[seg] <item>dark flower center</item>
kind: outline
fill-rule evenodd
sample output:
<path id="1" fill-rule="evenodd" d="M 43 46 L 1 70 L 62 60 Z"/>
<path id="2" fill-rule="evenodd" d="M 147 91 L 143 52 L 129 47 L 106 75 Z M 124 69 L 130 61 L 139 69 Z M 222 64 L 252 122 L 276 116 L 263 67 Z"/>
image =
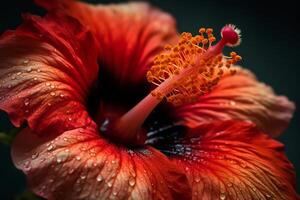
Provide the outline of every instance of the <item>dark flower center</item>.
<path id="1" fill-rule="evenodd" d="M 102 63 L 99 63 L 100 68 L 98 78 L 89 93 L 87 104 L 87 108 L 90 115 L 98 125 L 100 134 L 106 137 L 110 140 L 116 143 L 123 143 L 120 141 L 111 134 L 109 134 L 111 128 L 110 125 L 117 120 L 141 100 L 145 96 L 151 91 L 150 86 L 147 82 L 146 79 L 138 84 L 124 83 L 119 81 L 112 71 L 110 71 L 108 66 Z M 167 127 L 174 123 L 175 119 L 171 115 L 171 108 L 169 104 L 161 104 L 156 107 L 143 124 L 140 131 L 146 133 L 151 132 L 149 133 L 159 132 L 163 127 Z M 161 141 L 162 135 L 160 134 L 153 134 L 146 138 L 147 144 L 154 143 L 156 135 Z M 124 144 L 127 146 L 131 144 Z"/>

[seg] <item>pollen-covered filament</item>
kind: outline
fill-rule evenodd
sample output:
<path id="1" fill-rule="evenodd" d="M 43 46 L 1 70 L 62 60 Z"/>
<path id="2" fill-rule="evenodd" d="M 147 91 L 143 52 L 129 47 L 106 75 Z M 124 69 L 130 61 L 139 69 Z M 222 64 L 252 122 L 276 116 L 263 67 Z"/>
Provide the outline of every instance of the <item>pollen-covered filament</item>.
<path id="1" fill-rule="evenodd" d="M 234 64 L 242 58 L 234 52 L 231 53 L 229 57 L 224 57 L 221 53 L 222 46 L 224 46 L 224 42 L 220 41 L 219 46 L 212 46 L 212 43 L 216 40 L 213 34 L 213 30 L 209 28 L 210 29 L 201 28 L 199 31 L 200 35 L 193 36 L 189 33 L 182 33 L 179 42 L 175 46 L 167 45 L 164 52 L 155 57 L 154 64 L 147 74 L 147 80 L 157 86 L 158 86 L 151 94 L 160 100 L 164 97 L 175 106 L 196 101 L 198 97 L 211 91 L 214 86 L 218 83 L 224 73 L 228 71 L 232 74 L 234 74 L 236 70 L 230 68 L 232 64 Z M 158 87 L 167 81 L 168 83 L 168 87 Z"/>
<path id="2" fill-rule="evenodd" d="M 211 45 L 216 41 L 211 28 L 199 28 L 199 35 L 194 36 L 190 33 L 182 33 L 177 44 L 173 45 L 166 45 L 165 51 L 155 57 L 154 64 L 147 74 L 147 80 L 157 86 L 154 90 L 134 107 L 122 116 L 115 126 L 115 132 L 121 140 L 135 144 L 139 139 L 139 131 L 145 120 L 154 108 L 165 98 L 175 106 L 196 101 L 198 97 L 211 91 L 215 85 L 217 85 L 224 73 L 235 74 L 235 70 L 231 69 L 231 65 L 242 59 L 234 51 L 228 57 L 222 56 L 222 49 L 226 46 L 234 46 L 240 43 L 240 39 L 239 30 L 232 25 L 226 25 L 221 32 L 222 39 L 215 45 Z"/>

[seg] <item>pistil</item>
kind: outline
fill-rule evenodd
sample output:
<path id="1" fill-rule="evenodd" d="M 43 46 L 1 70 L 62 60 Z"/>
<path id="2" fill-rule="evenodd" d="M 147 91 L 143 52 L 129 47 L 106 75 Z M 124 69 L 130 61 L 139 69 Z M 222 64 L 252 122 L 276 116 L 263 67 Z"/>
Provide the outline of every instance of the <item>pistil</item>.
<path id="1" fill-rule="evenodd" d="M 126 113 L 114 124 L 113 133 L 119 140 L 127 144 L 143 144 L 145 138 L 143 134 L 140 130 L 144 122 L 153 110 L 164 98 L 174 106 L 178 106 L 185 103 L 191 103 L 196 101 L 198 97 L 210 92 L 219 81 L 225 73 L 235 74 L 235 70 L 231 69 L 231 65 L 242 59 L 234 51 L 228 57 L 222 56 L 222 51 L 225 46 L 237 46 L 240 42 L 240 37 L 239 30 L 232 25 L 226 25 L 221 32 L 222 39 L 215 45 L 211 44 L 216 40 L 213 34 L 213 30 L 209 28 L 208 29 L 202 28 L 199 29 L 199 35 L 193 36 L 189 33 L 182 33 L 178 42 L 175 46 L 167 45 L 164 52 L 156 56 L 154 60 L 154 64 L 147 74 L 147 80 L 155 85 L 155 89 L 130 110 Z"/>

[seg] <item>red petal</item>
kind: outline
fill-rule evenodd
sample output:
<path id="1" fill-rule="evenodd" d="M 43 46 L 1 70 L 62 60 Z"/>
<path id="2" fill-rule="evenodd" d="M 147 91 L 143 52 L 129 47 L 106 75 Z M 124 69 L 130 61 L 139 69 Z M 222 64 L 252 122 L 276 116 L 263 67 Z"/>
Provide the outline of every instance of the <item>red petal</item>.
<path id="1" fill-rule="evenodd" d="M 104 140 L 93 128 L 80 129 L 82 128 L 65 132 L 57 137 L 42 139 L 34 134 L 28 129 L 19 134 L 16 138 L 13 145 L 12 152 L 13 160 L 17 167 L 22 170 L 27 174 L 30 188 L 36 193 L 41 196 L 48 199 L 107 199 L 111 198 L 116 199 L 139 199 L 143 200 L 154 199 L 190 199 L 191 192 L 186 175 L 176 167 L 161 153 L 150 147 L 135 149 L 130 149 L 116 146 Z"/>
<path id="2" fill-rule="evenodd" d="M 95 47 L 95 43 L 92 34 L 86 31 L 76 19 L 58 13 L 54 14 L 52 13 L 44 18 L 40 18 L 36 16 L 26 15 L 24 24 L 15 31 L 11 31 L 2 35 L 0 39 L 0 108 L 4 110 L 9 114 L 12 121 L 16 126 L 20 126 L 24 120 L 28 121 L 30 127 L 37 132 L 42 132 L 48 129 L 59 131 L 63 131 L 75 127 L 85 126 L 91 122 L 84 107 L 85 98 L 92 83 L 97 77 L 98 68 Z"/>
<path id="3" fill-rule="evenodd" d="M 145 79 L 145 74 L 151 65 L 153 58 L 162 48 L 165 44 L 173 41 L 177 36 L 176 28 L 174 19 L 168 14 L 161 11 L 150 6 L 146 3 L 132 3 L 104 5 L 91 5 L 74 1 L 54 1 L 36 0 L 38 4 L 42 5 L 48 9 L 61 8 L 67 13 L 79 19 L 82 23 L 93 31 L 100 46 L 100 64 L 107 68 L 121 84 L 128 83 L 136 83 Z"/>
<path id="4" fill-rule="evenodd" d="M 198 102 L 194 104 L 190 104 L 179 107 L 176 113 L 177 117 L 184 122 L 184 124 L 190 127 L 195 127 L 213 121 L 220 120 L 222 121 L 236 119 L 234 120 L 252 121 L 264 131 L 272 136 L 276 136 L 283 132 L 283 131 L 288 125 L 293 115 L 296 106 L 284 96 L 277 96 L 270 87 L 262 83 L 258 82 L 254 75 L 250 72 L 243 69 L 237 68 L 238 73 L 233 76 L 229 75 L 225 76 L 213 90 L 212 92 L 204 96 L 200 97 Z"/>
<path id="5" fill-rule="evenodd" d="M 173 161 L 184 168 L 189 179 L 193 192 L 193 199 L 237 199 L 241 200 L 276 199 L 286 199 L 290 200 L 297 199 L 297 195 L 295 189 L 295 176 L 293 167 L 284 154 L 283 145 L 257 130 L 255 126 L 249 123 L 242 122 L 227 121 L 203 125 L 191 131 L 186 138 L 177 141 L 164 147 L 167 152 L 174 152 L 171 158 Z"/>

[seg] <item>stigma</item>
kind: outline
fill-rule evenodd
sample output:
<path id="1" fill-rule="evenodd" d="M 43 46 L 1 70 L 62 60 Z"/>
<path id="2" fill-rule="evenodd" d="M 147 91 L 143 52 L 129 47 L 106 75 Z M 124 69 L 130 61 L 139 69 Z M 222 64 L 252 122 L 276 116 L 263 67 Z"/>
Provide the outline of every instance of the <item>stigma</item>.
<path id="1" fill-rule="evenodd" d="M 164 98 L 169 102 L 176 106 L 187 103 L 191 103 L 196 101 L 198 97 L 210 92 L 218 83 L 224 74 L 229 73 L 234 75 L 236 71 L 230 67 L 242 59 L 236 52 L 231 52 L 229 56 L 224 56 L 222 53 L 222 49 L 226 46 L 230 46 L 230 47 L 239 45 L 241 41 L 240 31 L 233 25 L 225 25 L 221 31 L 221 40 L 216 45 L 212 45 L 216 40 L 213 34 L 213 29 L 209 28 L 199 28 L 199 34 L 194 36 L 190 33 L 186 32 L 182 33 L 177 44 L 165 46 L 165 50 L 155 57 L 153 65 L 146 75 L 148 81 L 158 87 L 150 93 L 155 97 L 160 100 Z M 168 87 L 162 87 L 162 84 L 167 82 Z"/>

